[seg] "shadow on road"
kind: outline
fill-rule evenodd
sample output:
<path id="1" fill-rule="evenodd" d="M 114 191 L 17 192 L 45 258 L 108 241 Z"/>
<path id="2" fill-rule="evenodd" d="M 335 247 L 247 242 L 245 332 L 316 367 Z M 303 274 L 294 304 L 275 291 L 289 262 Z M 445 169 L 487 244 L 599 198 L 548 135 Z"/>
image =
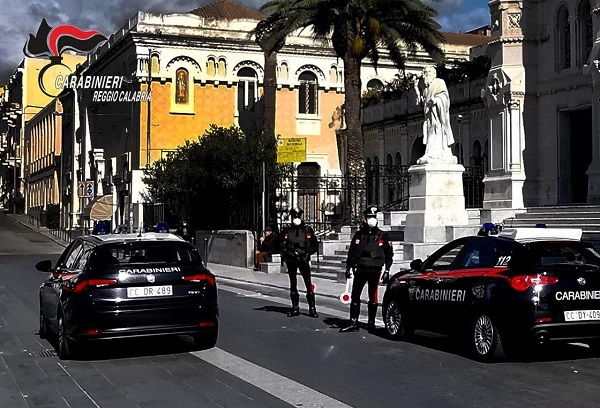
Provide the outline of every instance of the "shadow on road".
<path id="1" fill-rule="evenodd" d="M 535 363 L 577 360 L 598 357 L 598 353 L 583 345 L 577 344 L 561 344 L 551 345 L 544 347 L 526 347 L 525 344 L 521 344 L 505 359 L 501 362 L 508 363 Z M 410 338 L 405 341 L 408 343 L 447 353 L 454 354 L 469 359 L 474 359 L 474 355 L 469 346 L 466 340 L 455 337 L 440 335 L 424 331 L 418 331 Z M 373 335 L 386 339 L 387 336 L 384 328 L 378 328 L 377 332 Z M 396 343 L 393 339 L 389 342 Z"/>
<path id="2" fill-rule="evenodd" d="M 287 315 L 288 311 L 289 313 L 291 309 L 290 307 L 267 305 L 262 307 L 256 308 L 253 310 L 259 311 L 274 312 Z"/>
<path id="3" fill-rule="evenodd" d="M 77 355 L 72 359 L 78 361 L 96 361 L 146 357 L 187 353 L 200 350 L 193 343 L 191 336 L 172 336 L 158 337 L 146 339 L 123 339 L 104 341 L 92 341 L 84 343 L 78 345 L 78 350 Z M 54 350 L 57 350 L 57 339 L 48 339 Z"/>

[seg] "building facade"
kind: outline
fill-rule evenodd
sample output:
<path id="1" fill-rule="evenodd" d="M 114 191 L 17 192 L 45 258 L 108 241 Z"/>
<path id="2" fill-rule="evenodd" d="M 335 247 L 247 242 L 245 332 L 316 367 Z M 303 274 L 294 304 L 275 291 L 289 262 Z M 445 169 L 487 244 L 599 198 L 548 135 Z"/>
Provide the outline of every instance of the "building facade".
<path id="1" fill-rule="evenodd" d="M 145 201 L 142 169 L 189 140 L 197 140 L 211 124 L 227 127 L 235 125 L 246 131 L 257 125 L 261 111 L 264 76 L 264 54 L 248 35 L 262 16 L 255 11 L 227 1 L 218 1 L 183 14 L 154 15 L 139 12 L 83 63 L 76 74 L 84 76 L 109 76 L 125 78 L 118 91 L 149 93 L 150 99 L 137 101 L 94 100 L 94 90 L 74 89 L 76 102 L 73 126 L 63 137 L 72 139 L 71 145 L 80 145 L 79 169 L 67 176 L 71 191 L 75 191 L 79 183 L 88 181 L 90 152 L 104 157 L 103 181 L 89 179 L 96 184 L 109 185 L 112 191 L 104 190 L 103 194 L 111 194 L 114 205 L 113 226 L 121 224 L 141 225 Z M 314 167 L 319 175 L 341 175 L 336 134 L 341 125 L 341 106 L 343 102 L 343 67 L 331 49 L 315 42 L 309 33 L 291 36 L 277 56 L 277 83 L 275 132 L 283 138 L 300 137 L 307 139 L 306 163 Z M 366 62 L 362 72 L 363 89 L 393 80 L 398 71 L 383 53 L 377 70 Z M 466 59 L 469 47 L 451 40 L 447 46 L 447 57 L 457 60 Z M 432 63 L 422 51 L 409 61 L 406 72 L 420 72 L 424 64 Z M 69 213 L 79 214 L 92 200 L 79 201 L 71 196 Z M 73 215 L 71 226 L 78 226 L 77 216 Z"/>
<path id="2" fill-rule="evenodd" d="M 482 221 L 500 222 L 529 207 L 570 204 L 596 204 L 600 202 L 600 132 L 597 125 L 600 106 L 598 59 L 600 55 L 600 43 L 598 39 L 600 2 L 596 0 L 527 2 L 512 0 L 490 0 L 491 37 L 484 53 L 491 59 L 491 68 L 485 80 L 467 81 L 450 87 L 452 128 L 457 142 L 454 146 L 455 155 L 464 166 L 482 163 L 484 167 L 485 192 L 480 207 Z M 396 161 L 409 165 L 420 155 L 418 140 L 421 136 L 422 108 L 412 105 L 409 94 L 402 100 L 385 103 L 365 109 L 365 135 L 368 154 L 367 160 Z"/>

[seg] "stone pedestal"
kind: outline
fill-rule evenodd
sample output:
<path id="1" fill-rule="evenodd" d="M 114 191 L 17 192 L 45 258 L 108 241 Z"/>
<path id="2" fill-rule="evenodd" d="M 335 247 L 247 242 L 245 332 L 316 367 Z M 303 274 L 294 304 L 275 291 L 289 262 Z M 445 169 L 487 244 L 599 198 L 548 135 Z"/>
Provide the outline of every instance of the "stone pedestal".
<path id="1" fill-rule="evenodd" d="M 465 168 L 459 164 L 426 164 L 410 166 L 409 171 L 411 176 L 409 209 L 406 219 L 404 253 L 404 259 L 423 259 L 450 240 L 448 236 L 448 230 L 455 226 L 468 226 L 468 214 L 465 208 L 465 202 L 462 178 Z"/>
<path id="2" fill-rule="evenodd" d="M 409 210 L 406 218 L 405 241 L 419 243 L 435 243 L 446 242 L 446 226 L 468 226 L 468 214 L 465 208 L 465 203 L 462 178 L 465 170 L 461 164 L 427 164 L 411 166 L 409 172 L 411 177 L 410 188 Z"/>

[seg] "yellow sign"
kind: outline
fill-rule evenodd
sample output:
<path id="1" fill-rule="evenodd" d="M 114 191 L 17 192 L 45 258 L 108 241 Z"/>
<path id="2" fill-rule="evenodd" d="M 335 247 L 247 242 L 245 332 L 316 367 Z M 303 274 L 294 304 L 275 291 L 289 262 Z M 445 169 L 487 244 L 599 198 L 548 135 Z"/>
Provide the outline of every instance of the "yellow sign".
<path id="1" fill-rule="evenodd" d="M 306 162 L 306 138 L 282 138 L 277 140 L 277 163 Z"/>

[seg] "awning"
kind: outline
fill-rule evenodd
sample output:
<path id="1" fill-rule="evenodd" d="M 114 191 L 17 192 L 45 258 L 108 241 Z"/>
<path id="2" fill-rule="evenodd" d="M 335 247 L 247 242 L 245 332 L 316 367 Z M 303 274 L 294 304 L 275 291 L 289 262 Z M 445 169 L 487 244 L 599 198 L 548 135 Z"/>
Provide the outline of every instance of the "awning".
<path id="1" fill-rule="evenodd" d="M 114 211 L 113 198 L 112 194 L 94 198 L 84 209 L 83 218 L 98 221 L 108 220 L 112 219 Z"/>

